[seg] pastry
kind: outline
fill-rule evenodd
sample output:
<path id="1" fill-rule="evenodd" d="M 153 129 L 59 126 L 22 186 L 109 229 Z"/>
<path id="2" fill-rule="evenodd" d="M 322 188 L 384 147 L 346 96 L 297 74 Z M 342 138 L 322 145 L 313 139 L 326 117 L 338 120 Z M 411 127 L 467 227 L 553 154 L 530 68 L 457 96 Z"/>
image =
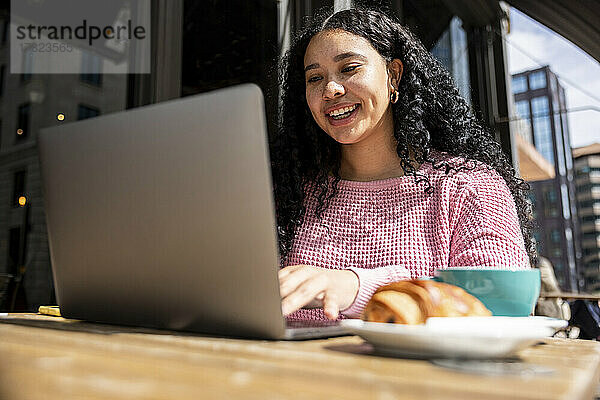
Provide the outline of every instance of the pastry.
<path id="1" fill-rule="evenodd" d="M 411 280 L 396 282 L 379 288 L 368 303 L 361 319 L 371 322 L 383 322 L 407 324 L 423 324 L 430 317 L 486 316 L 490 316 L 491 312 L 476 298 L 457 286 L 431 280 Z"/>

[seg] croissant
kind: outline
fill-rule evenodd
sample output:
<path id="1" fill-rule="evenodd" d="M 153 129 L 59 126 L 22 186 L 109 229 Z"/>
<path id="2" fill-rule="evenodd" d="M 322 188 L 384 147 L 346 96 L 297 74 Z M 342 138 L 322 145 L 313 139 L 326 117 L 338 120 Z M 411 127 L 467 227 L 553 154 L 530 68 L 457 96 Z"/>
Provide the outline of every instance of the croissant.
<path id="1" fill-rule="evenodd" d="M 484 316 L 490 316 L 491 312 L 476 298 L 457 286 L 430 280 L 411 280 L 396 282 L 379 288 L 372 297 L 365 308 L 362 319 L 371 322 L 384 322 L 406 324 L 423 324 L 430 317 Z"/>

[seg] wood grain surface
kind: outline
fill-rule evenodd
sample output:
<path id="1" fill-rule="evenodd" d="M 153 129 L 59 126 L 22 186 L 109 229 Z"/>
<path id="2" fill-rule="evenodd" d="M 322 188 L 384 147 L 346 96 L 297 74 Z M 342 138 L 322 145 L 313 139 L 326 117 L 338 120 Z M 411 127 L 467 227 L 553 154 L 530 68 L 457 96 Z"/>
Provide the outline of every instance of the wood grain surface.
<path id="1" fill-rule="evenodd" d="M 223 338 L 95 324 L 40 315 L 12 314 L 0 318 L 0 399 L 261 399 L 515 399 L 592 399 L 598 382 L 600 361 L 600 345 L 596 342 L 562 339 L 548 339 L 519 353 L 519 362 L 551 368 L 555 372 L 546 376 L 536 374 L 493 376 L 461 372 L 437 366 L 426 360 L 384 357 L 373 353 L 373 349 L 357 336 L 295 342 L 250 340 Z"/>

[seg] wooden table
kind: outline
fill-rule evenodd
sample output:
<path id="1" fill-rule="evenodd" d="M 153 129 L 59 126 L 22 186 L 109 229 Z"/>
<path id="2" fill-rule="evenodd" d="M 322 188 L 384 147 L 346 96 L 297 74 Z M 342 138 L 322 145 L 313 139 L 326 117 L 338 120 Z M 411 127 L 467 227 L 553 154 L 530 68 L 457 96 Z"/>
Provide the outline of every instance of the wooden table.
<path id="1" fill-rule="evenodd" d="M 554 369 L 551 375 L 495 376 L 466 373 L 440 367 L 428 361 L 385 357 L 374 355 L 370 346 L 357 337 L 348 337 L 296 342 L 261 341 L 207 337 L 93 324 L 40 315 L 12 314 L 0 317 L 0 399 L 178 399 L 329 399 L 421 399 L 592 399 L 598 383 L 600 359 L 600 345 L 596 342 L 561 339 L 548 339 L 542 344 L 528 348 L 518 354 L 522 362 Z"/>

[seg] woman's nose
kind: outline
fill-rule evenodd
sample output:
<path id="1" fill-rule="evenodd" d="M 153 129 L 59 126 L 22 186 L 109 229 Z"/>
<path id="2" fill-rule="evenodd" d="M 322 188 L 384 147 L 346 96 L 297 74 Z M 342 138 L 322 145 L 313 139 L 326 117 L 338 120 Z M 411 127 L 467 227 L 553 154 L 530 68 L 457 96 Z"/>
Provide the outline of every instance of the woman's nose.
<path id="1" fill-rule="evenodd" d="M 335 98 L 341 96 L 345 94 L 345 90 L 343 85 L 340 84 L 333 80 L 330 80 L 325 87 L 323 94 L 323 98 L 327 100 Z"/>

